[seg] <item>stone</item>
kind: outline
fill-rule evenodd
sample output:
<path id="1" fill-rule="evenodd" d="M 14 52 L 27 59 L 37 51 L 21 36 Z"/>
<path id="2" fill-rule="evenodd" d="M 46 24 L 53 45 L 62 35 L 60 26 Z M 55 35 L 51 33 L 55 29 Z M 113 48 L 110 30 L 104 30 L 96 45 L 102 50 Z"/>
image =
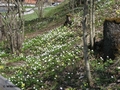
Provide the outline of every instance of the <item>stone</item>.
<path id="1" fill-rule="evenodd" d="M 0 75 L 0 90 L 22 90 L 16 86 L 11 82 L 7 80 L 7 79 Z"/>

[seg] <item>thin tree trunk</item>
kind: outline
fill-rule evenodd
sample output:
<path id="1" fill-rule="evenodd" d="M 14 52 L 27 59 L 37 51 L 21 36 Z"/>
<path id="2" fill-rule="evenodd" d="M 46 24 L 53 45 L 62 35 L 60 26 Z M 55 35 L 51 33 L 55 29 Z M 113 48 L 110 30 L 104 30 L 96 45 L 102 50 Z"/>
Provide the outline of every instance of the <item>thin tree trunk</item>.
<path id="1" fill-rule="evenodd" d="M 38 17 L 40 20 L 43 16 L 43 0 L 39 0 L 37 1 L 38 13 Z"/>
<path id="2" fill-rule="evenodd" d="M 95 43 L 95 0 L 93 0 L 93 39 L 94 43 L 93 41 L 93 47 Z"/>
<path id="3" fill-rule="evenodd" d="M 87 22 L 88 8 L 88 4 L 87 0 L 85 0 L 84 6 L 83 19 L 83 23 L 82 21 L 83 27 L 83 37 L 84 51 L 84 58 L 85 62 L 86 74 L 89 86 L 91 87 L 92 85 L 92 79 L 91 75 L 89 62 L 88 57 L 88 53 L 87 40 L 87 25 L 88 27 Z"/>
<path id="4" fill-rule="evenodd" d="M 95 41 L 95 24 L 94 26 L 95 22 L 95 17 L 94 12 L 95 6 L 94 8 L 95 4 L 94 6 L 94 0 L 91 0 L 90 5 L 90 43 L 91 49 L 93 49 Z"/>

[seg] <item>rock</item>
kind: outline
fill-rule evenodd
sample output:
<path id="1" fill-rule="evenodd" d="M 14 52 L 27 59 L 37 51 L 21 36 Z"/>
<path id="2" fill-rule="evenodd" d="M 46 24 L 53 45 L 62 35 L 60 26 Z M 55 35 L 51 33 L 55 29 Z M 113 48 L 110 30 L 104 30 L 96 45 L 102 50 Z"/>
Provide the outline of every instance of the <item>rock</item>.
<path id="1" fill-rule="evenodd" d="M 103 45 L 104 53 L 104 60 L 108 59 L 107 58 L 108 55 L 111 59 L 114 59 L 115 58 L 117 53 L 119 53 L 120 45 L 120 18 L 113 18 L 111 19 L 106 19 L 104 22 L 104 29 L 103 33 L 104 37 L 104 45 L 103 43 L 104 47 Z"/>

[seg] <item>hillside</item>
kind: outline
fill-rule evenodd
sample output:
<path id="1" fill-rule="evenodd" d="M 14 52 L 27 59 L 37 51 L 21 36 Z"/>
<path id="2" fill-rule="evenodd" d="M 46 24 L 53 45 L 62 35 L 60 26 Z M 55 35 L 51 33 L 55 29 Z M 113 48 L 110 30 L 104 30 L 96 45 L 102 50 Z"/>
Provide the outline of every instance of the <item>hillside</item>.
<path id="1" fill-rule="evenodd" d="M 82 36 L 82 28 L 80 23 L 82 19 L 82 9 L 78 10 L 77 8 L 72 18 L 73 18 L 74 24 L 68 27 L 67 26 L 63 26 L 64 21 L 65 23 L 65 18 L 66 14 L 71 13 L 64 10 L 68 10 L 68 2 L 66 2 L 48 12 L 48 16 L 47 16 L 40 22 L 37 20 L 37 22 L 33 20 L 28 23 L 30 24 L 26 24 L 27 31 L 29 29 L 34 29 L 28 33 L 26 33 L 26 39 L 24 43 L 23 42 L 23 47 L 19 56 L 14 54 L 15 55 L 12 55 L 5 51 L 3 47 L 1 42 L 0 47 L 0 71 L 3 76 L 7 78 L 17 86 L 23 90 L 85 90 L 88 88 L 88 84 L 86 78 L 84 66 L 83 51 Z M 120 67 L 120 62 L 116 63 L 115 65 L 115 61 L 108 58 L 108 60 L 104 63 L 102 57 L 98 57 L 94 51 L 89 49 L 89 57 L 91 68 L 92 77 L 94 82 L 94 86 L 89 90 L 119 90 L 120 88 L 120 69 L 117 67 Z M 102 5 L 104 4 L 101 2 L 98 3 L 99 6 L 103 5 L 103 6 L 102 8 L 98 7 L 97 6 L 95 14 L 96 18 L 96 42 L 102 41 L 103 37 L 103 23 L 105 18 L 118 17 L 120 17 L 118 13 L 120 9 L 119 4 L 120 6 L 120 1 L 116 0 L 115 2 L 109 2 L 108 4 Z M 31 27 L 27 28 L 29 27 L 27 26 L 33 26 Z M 41 24 L 42 23 L 41 22 L 45 22 Z"/>

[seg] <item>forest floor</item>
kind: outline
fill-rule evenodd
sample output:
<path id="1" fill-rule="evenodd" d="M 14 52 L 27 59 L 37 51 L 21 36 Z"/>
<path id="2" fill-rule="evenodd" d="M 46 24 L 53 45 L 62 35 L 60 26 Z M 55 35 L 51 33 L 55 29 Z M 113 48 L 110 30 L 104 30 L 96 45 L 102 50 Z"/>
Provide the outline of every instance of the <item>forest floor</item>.
<path id="1" fill-rule="evenodd" d="M 116 63 L 116 61 L 111 63 L 110 61 L 106 62 L 106 64 L 100 61 L 101 60 L 100 58 L 96 58 L 94 54 L 91 54 L 89 58 L 91 62 L 91 72 L 93 77 L 96 82 L 94 84 L 93 88 L 90 90 L 117 90 L 116 87 L 120 87 L 120 71 L 118 71 L 116 70 L 117 66 L 119 69 L 118 65 L 114 64 Z M 52 86 L 52 84 L 55 84 L 56 88 L 58 84 L 59 87 L 59 84 L 66 88 L 64 89 L 67 90 L 81 90 L 81 89 L 74 89 L 74 87 L 80 86 L 86 87 L 87 83 L 86 84 L 86 79 L 84 65 L 83 54 L 79 53 L 79 55 L 82 60 L 76 64 L 75 68 L 68 66 L 64 69 L 62 73 L 60 73 L 60 76 L 57 80 L 59 81 L 55 81 L 58 83 L 52 82 L 56 80 L 53 80 L 53 81 L 49 78 L 46 78 L 49 80 L 46 80 L 45 85 Z M 52 22 L 48 24 L 43 28 L 37 29 L 32 32 L 26 33 L 25 36 L 26 39 L 31 39 L 36 37 L 37 36 L 42 35 L 57 28 L 64 25 L 64 19 L 61 23 L 61 21 L 58 23 Z M 24 66 L 26 64 L 26 60 L 25 62 L 23 56 L 21 61 L 17 60 L 16 62 L 10 62 L 5 65 L 11 67 L 13 67 Z M 96 28 L 97 37 L 98 35 L 99 37 L 95 40 L 99 41 L 103 38 L 99 38 L 103 35 L 100 34 L 103 32 L 103 25 L 101 24 L 100 26 Z M 77 51 L 74 50 L 73 47 L 79 48 L 79 52 L 80 50 L 79 46 L 75 43 L 76 44 L 69 48 L 67 47 L 61 50 L 56 54 L 60 56 L 59 54 L 63 52 L 60 51 L 64 51 L 64 49 L 68 48 L 68 51 L 72 49 L 76 55 Z M 29 52 L 27 50 L 24 52 L 26 56 L 32 53 L 36 55 L 36 54 L 32 52 L 32 47 L 33 48 L 34 46 L 30 45 L 32 46 L 28 48 Z M 44 46 L 44 45 L 48 46 L 51 45 L 50 42 L 56 40 L 54 39 L 53 39 L 47 42 L 42 44 L 41 47 L 42 48 L 43 48 L 42 45 Z M 34 52 L 40 51 L 39 49 L 40 46 L 38 46 L 37 49 L 33 50 Z M 76 27 L 72 27 L 71 31 L 72 30 L 77 30 Z M 76 41 L 74 40 L 77 37 L 75 33 L 74 39 L 70 39 L 71 40 Z M 59 39 L 57 40 L 62 40 L 66 42 L 65 38 L 63 39 Z M 83 41 L 76 42 L 80 44 L 83 43 L 81 42 Z M 65 54 L 65 55 L 67 59 L 69 55 Z M 71 76 L 71 79 L 69 79 L 69 77 L 66 76 Z M 31 68 L 30 74 L 33 70 Z M 58 73 L 54 76 L 58 75 L 58 77 L 59 75 Z M 99 20 L 99 19 L 98 20 L 97 22 L 100 23 Z M 86 88 L 82 89 L 83 90 L 86 90 Z M 99 14 L 98 16 L 97 14 L 98 19 L 99 18 Z M 72 87 L 73 87 L 73 89 L 69 89 Z M 35 24 L 36 26 L 39 24 Z M 43 90 L 47 90 L 49 89 L 45 89 Z M 52 57 L 55 56 L 54 54 Z M 67 60 L 66 58 L 64 61 Z M 56 90 L 55 89 L 52 89 L 52 90 Z M 40 54 L 42 52 L 38 53 Z M 30 64 L 33 65 L 33 64 L 34 63 Z M 8 74 L 12 72 L 8 71 L 10 72 Z M 21 76 L 23 75 L 21 74 L 20 74 Z M 60 89 L 56 89 L 57 90 L 59 90 Z M 38 42 L 37 39 L 36 41 Z M 62 87 L 59 88 L 61 89 Z M 68 28 L 67 30 L 69 30 Z M 58 34 L 57 36 L 59 36 Z M 69 37 L 71 38 L 71 36 Z M 69 40 L 68 38 L 67 40 Z M 81 31 L 82 33 L 82 30 Z M 56 39 L 56 36 L 55 37 Z M 27 58 L 26 59 L 27 61 Z M 112 65 L 109 65 L 110 64 Z M 83 85 L 80 85 L 81 84 Z M 31 86 L 30 87 L 31 89 Z"/>

